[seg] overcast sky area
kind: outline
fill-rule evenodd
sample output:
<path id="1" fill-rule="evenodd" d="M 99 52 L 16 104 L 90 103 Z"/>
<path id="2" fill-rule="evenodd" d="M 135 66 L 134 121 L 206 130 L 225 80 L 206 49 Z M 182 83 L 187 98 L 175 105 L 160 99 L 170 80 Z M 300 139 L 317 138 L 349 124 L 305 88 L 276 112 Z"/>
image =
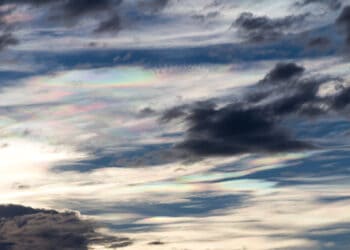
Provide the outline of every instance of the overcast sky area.
<path id="1" fill-rule="evenodd" d="M 107 249 L 150 250 L 349 250 L 350 240 L 350 0 L 50 0 L 0 0 L 0 250 L 102 250 Z"/>

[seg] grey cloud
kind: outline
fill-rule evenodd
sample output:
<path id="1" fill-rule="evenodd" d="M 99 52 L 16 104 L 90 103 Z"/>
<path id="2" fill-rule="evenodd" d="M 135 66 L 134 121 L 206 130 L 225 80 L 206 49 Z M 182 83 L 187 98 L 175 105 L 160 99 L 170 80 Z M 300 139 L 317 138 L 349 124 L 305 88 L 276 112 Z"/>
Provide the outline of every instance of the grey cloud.
<path id="1" fill-rule="evenodd" d="M 12 4 L 23 5 L 28 5 L 34 8 L 40 8 L 47 17 L 47 19 L 42 21 L 51 22 L 61 25 L 62 24 L 69 27 L 77 25 L 81 21 L 86 18 L 92 18 L 97 20 L 98 24 L 96 31 L 104 32 L 108 29 L 111 30 L 117 28 L 118 24 L 112 23 L 112 21 L 116 21 L 116 17 L 118 13 L 117 7 L 122 3 L 122 0 L 47 0 L 0 0 L 0 5 Z M 18 43 L 11 34 L 6 34 L 6 36 L 0 37 L 0 47 L 7 45 L 12 45 Z M 101 22 L 100 19 L 105 20 Z"/>
<path id="2" fill-rule="evenodd" d="M 191 16 L 192 18 L 201 22 L 208 21 L 206 20 L 212 19 L 220 15 L 220 12 L 218 11 L 212 11 L 210 12 L 209 12 L 205 14 L 196 14 Z"/>
<path id="3" fill-rule="evenodd" d="M 309 15 L 308 13 L 300 15 L 291 15 L 281 18 L 270 18 L 266 16 L 256 16 L 252 13 L 248 12 L 244 12 L 237 18 L 233 24 L 233 27 L 237 27 L 239 32 L 241 36 L 250 42 L 256 43 L 274 41 L 282 37 L 290 32 L 294 28 L 298 28 L 299 25 L 302 24 Z"/>
<path id="4" fill-rule="evenodd" d="M 267 75 L 246 93 L 242 98 L 223 106 L 219 106 L 212 102 L 203 102 L 175 107 L 164 112 L 162 120 L 166 122 L 181 118 L 187 123 L 187 128 L 184 141 L 177 145 L 177 149 L 196 156 L 230 155 L 245 153 L 271 153 L 309 149 L 315 149 L 319 147 L 313 143 L 297 140 L 287 128 L 280 125 L 292 117 L 305 118 L 316 117 L 336 112 L 340 115 L 346 111 L 350 102 L 350 89 L 344 87 L 336 95 L 325 97 L 318 96 L 320 86 L 331 81 L 342 81 L 342 79 L 326 76 L 305 76 L 305 68 L 294 63 L 278 63 Z"/>
<path id="5" fill-rule="evenodd" d="M 166 122 L 168 122 L 178 118 L 180 118 L 186 115 L 188 113 L 186 112 L 187 106 L 177 106 L 175 107 L 174 107 L 165 111 L 162 115 L 160 120 Z"/>
<path id="6" fill-rule="evenodd" d="M 283 82 L 289 80 L 290 80 L 296 77 L 300 77 L 304 72 L 305 68 L 294 63 L 278 63 L 273 70 L 270 71 L 261 82 L 262 83 L 274 83 Z"/>
<path id="7" fill-rule="evenodd" d="M 149 12 L 153 15 L 165 8 L 168 4 L 170 0 L 155 0 L 145 1 L 141 0 L 137 1 L 135 6 L 129 2 L 121 0 L 62 0 L 58 1 L 54 0 L 0 0 L 0 5 L 10 4 L 24 5 L 28 5 L 35 8 L 39 8 L 45 10 L 41 13 L 46 13 L 47 21 L 60 25 L 72 27 L 78 24 L 85 19 L 93 19 L 97 22 L 97 26 L 94 30 L 95 33 L 116 33 L 121 30 L 127 28 L 122 24 L 127 23 L 139 22 L 140 16 L 143 16 L 143 12 Z M 120 6 L 125 3 L 124 7 Z M 128 8 L 123 8 L 128 5 Z"/>
<path id="8" fill-rule="evenodd" d="M 13 27 L 4 20 L 6 16 L 12 13 L 13 9 L 14 8 L 10 8 L 10 9 L 0 11 L 0 51 L 10 46 L 12 46 L 18 44 L 18 40 L 17 39 L 13 34 Z"/>
<path id="9" fill-rule="evenodd" d="M 122 0 L 91 0 L 87 1 L 83 0 L 67 0 L 69 1 L 54 2 L 50 2 L 50 5 L 48 6 L 50 14 L 49 15 L 49 19 L 55 22 L 63 23 L 67 25 L 75 25 L 85 18 L 93 18 L 98 21 L 98 25 L 97 30 L 103 31 L 104 27 L 107 28 L 108 25 L 111 30 L 112 24 L 110 20 L 115 21 L 118 15 L 118 7 L 122 2 Z M 104 21 L 99 21 L 102 19 Z"/>
<path id="10" fill-rule="evenodd" d="M 121 0 L 87 0 L 89 1 L 83 0 L 71 0 L 67 1 L 64 2 L 63 7 L 62 5 L 65 17 L 69 17 L 73 18 L 81 16 L 86 14 L 95 13 L 101 11 L 108 11 L 122 2 Z"/>
<path id="11" fill-rule="evenodd" d="M 140 0 L 139 3 L 139 7 L 140 7 L 146 11 L 157 12 L 162 10 L 167 6 L 170 1 L 171 0 Z"/>
<path id="12" fill-rule="evenodd" d="M 330 9 L 333 10 L 337 10 L 341 8 L 342 6 L 342 2 L 338 0 L 304 0 L 296 3 L 297 6 L 301 7 L 312 4 L 321 4 L 326 6 Z"/>
<path id="13" fill-rule="evenodd" d="M 0 35 L 0 51 L 8 47 L 8 46 L 17 45 L 18 43 L 17 37 L 16 39 L 13 34 L 9 32 L 6 32 Z"/>
<path id="14" fill-rule="evenodd" d="M 332 107 L 337 110 L 342 110 L 345 108 L 347 108 L 350 103 L 350 87 L 343 89 L 343 91 L 342 91 L 333 97 L 332 102 Z"/>
<path id="15" fill-rule="evenodd" d="M 12 4 L 23 4 L 30 5 L 35 7 L 46 6 L 51 5 L 60 9 L 58 10 L 63 10 L 64 17 L 69 18 L 73 18 L 87 14 L 91 13 L 95 13 L 101 11 L 105 11 L 118 5 L 123 1 L 121 0 L 2 0 L 0 3 L 2 5 L 11 3 Z"/>
<path id="16" fill-rule="evenodd" d="M 192 110 L 190 116 L 185 119 L 190 123 L 185 141 L 178 145 L 178 148 L 195 154 L 200 156 L 221 155 L 232 155 L 242 153 L 274 152 L 295 151 L 314 147 L 310 144 L 293 139 L 285 130 L 278 126 L 273 116 L 263 109 L 259 109 L 239 107 L 235 105 L 230 105 L 222 108 L 214 109 L 198 109 Z"/>
<path id="17" fill-rule="evenodd" d="M 177 119 L 183 118 L 189 115 L 190 113 L 189 111 L 192 109 L 204 109 L 202 108 L 209 109 L 216 109 L 216 105 L 213 101 L 209 100 L 205 100 L 207 101 L 200 101 L 190 105 L 186 104 L 178 106 L 173 107 L 164 111 L 160 118 L 161 123 L 162 122 L 170 122 Z"/>
<path id="18" fill-rule="evenodd" d="M 139 116 L 144 117 L 152 116 L 156 114 L 157 112 L 157 111 L 149 107 L 148 107 L 141 109 L 139 112 Z"/>
<path id="19" fill-rule="evenodd" d="M 308 45 L 311 48 L 324 48 L 328 47 L 331 43 L 330 39 L 329 39 L 325 37 L 315 37 L 317 38 L 313 38 L 309 40 Z"/>
<path id="20" fill-rule="evenodd" d="M 95 231 L 95 227 L 93 223 L 89 221 L 81 219 L 75 212 L 64 212 L 60 213 L 56 211 L 30 208 L 17 205 L 2 205 L 0 208 L 0 248 L 4 250 L 19 250 L 28 249 L 45 250 L 49 249 L 56 250 L 87 250 L 89 245 L 94 243 L 104 245 L 107 247 L 122 247 L 132 244 L 131 240 L 127 238 L 120 238 L 112 236 L 103 235 Z"/>
<path id="21" fill-rule="evenodd" d="M 347 7 L 344 7 L 339 17 L 338 17 L 336 21 L 336 25 L 343 31 L 346 38 L 345 43 L 347 47 L 350 47 L 350 6 L 345 6 Z"/>
<path id="22" fill-rule="evenodd" d="M 0 208 L 0 218 L 4 219 L 5 218 L 12 218 L 17 216 L 21 216 L 35 214 L 39 213 L 52 214 L 57 214 L 59 213 L 53 210 L 35 209 L 30 207 L 26 207 L 17 205 L 11 205 L 13 204 L 9 205 L 1 205 Z"/>
<path id="23" fill-rule="evenodd" d="M 96 33 L 117 32 L 121 30 L 122 29 L 121 20 L 119 16 L 117 15 L 113 15 L 108 19 L 100 23 L 98 27 L 95 30 Z"/>

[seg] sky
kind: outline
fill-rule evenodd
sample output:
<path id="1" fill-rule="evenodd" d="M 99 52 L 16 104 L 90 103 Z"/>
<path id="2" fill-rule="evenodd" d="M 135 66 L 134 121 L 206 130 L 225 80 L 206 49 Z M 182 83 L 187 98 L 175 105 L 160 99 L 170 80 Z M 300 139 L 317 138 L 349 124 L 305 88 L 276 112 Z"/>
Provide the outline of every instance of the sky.
<path id="1" fill-rule="evenodd" d="M 350 245 L 350 146 L 350 0 L 344 0 L 119 0 L 0 0 L 0 250 L 98 250 L 103 249 L 154 250 L 348 250 Z"/>

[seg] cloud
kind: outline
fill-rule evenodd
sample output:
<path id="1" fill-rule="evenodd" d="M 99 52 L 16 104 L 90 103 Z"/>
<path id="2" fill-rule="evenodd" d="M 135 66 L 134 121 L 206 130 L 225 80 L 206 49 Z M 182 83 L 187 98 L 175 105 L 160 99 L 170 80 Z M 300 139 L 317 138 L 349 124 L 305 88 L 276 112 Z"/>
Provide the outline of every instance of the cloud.
<path id="1" fill-rule="evenodd" d="M 52 214 L 57 214 L 59 213 L 53 210 L 35 209 L 30 207 L 26 207 L 17 205 L 11 205 L 13 204 L 9 205 L 1 205 L 0 208 L 0 217 L 3 218 L 12 218 L 18 216 L 30 215 L 39 213 Z"/>
<path id="2" fill-rule="evenodd" d="M 350 87 L 343 89 L 344 90 L 338 93 L 338 94 L 333 97 L 332 106 L 334 109 L 338 110 L 342 110 L 347 107 L 350 103 Z"/>
<path id="3" fill-rule="evenodd" d="M 115 21 L 118 14 L 117 8 L 122 2 L 122 0 L 92 0 L 88 1 L 80 0 L 70 0 L 61 2 L 53 1 L 47 1 L 41 3 L 48 5 L 49 11 L 49 18 L 54 21 L 63 23 L 71 26 L 75 25 L 85 18 L 90 18 L 97 19 L 99 23 L 97 30 L 103 31 L 103 28 L 107 26 L 111 29 L 112 25 L 112 20 Z M 105 18 L 107 16 L 107 21 L 100 21 L 101 18 Z M 31 4 L 35 4 L 36 0 Z"/>
<path id="4" fill-rule="evenodd" d="M 2 0 L 0 3 L 1 5 L 12 4 L 21 4 L 30 5 L 36 7 L 41 7 L 43 6 L 56 7 L 48 9 L 51 11 L 58 11 L 65 15 L 60 18 L 66 18 L 73 19 L 89 14 L 93 14 L 102 11 L 108 11 L 113 9 L 113 7 L 118 6 L 123 0 L 88 0 L 90 1 L 82 0 L 68 0 L 64 1 L 46 0 Z"/>
<path id="5" fill-rule="evenodd" d="M 336 23 L 339 28 L 343 31 L 346 37 L 345 43 L 348 48 L 350 45 L 350 6 L 345 6 L 347 7 L 344 7 L 339 17 L 337 18 Z"/>
<path id="6" fill-rule="evenodd" d="M 268 73 L 261 83 L 276 83 L 285 81 L 290 80 L 296 77 L 300 77 L 304 72 L 305 68 L 294 63 L 278 63 L 273 70 Z"/>
<path id="7" fill-rule="evenodd" d="M 305 5 L 316 4 L 321 4 L 326 6 L 330 9 L 333 10 L 337 10 L 341 8 L 342 6 L 342 2 L 338 0 L 304 0 L 300 2 L 297 2 L 296 4 L 297 6 L 302 7 L 307 6 Z"/>
<path id="8" fill-rule="evenodd" d="M 120 247 L 129 245 L 132 243 L 130 239 L 103 235 L 96 232 L 93 224 L 89 221 L 81 219 L 75 212 L 59 212 L 51 210 L 36 209 L 29 207 L 25 207 L 17 205 L 2 205 L 0 208 L 0 248 L 6 250 L 35 249 L 39 250 L 54 249 L 66 249 L 87 250 L 90 244 L 98 244 L 106 246 L 106 248 Z"/>
<path id="9" fill-rule="evenodd" d="M 247 93 L 241 98 L 223 106 L 219 106 L 212 102 L 203 102 L 175 107 L 164 112 L 161 120 L 167 122 L 181 118 L 187 123 L 186 135 L 184 141 L 178 144 L 177 148 L 182 151 L 199 156 L 232 155 L 244 153 L 279 152 L 294 151 L 317 148 L 313 143 L 302 141 L 292 137 L 292 133 L 281 125 L 291 117 L 306 118 L 321 116 L 334 112 L 342 113 L 350 103 L 350 88 L 344 87 L 332 96 L 322 96 L 318 94 L 322 85 L 334 81 L 341 84 L 342 79 L 326 76 L 306 76 L 304 67 L 293 63 L 278 63 L 265 77 L 254 86 L 249 88 Z"/>
<path id="10" fill-rule="evenodd" d="M 116 8 L 122 3 L 122 0 L 91 0 L 87 1 L 83 0 L 69 0 L 65 1 L 45 0 L 13 0 L 15 1 L 2 0 L 0 2 L 0 6 L 4 7 L 10 4 L 16 4 L 16 7 L 20 7 L 28 5 L 34 8 L 40 9 L 40 12 L 38 12 L 38 16 L 46 15 L 46 20 L 40 20 L 46 23 L 48 22 L 53 22 L 56 24 L 63 24 L 68 27 L 72 27 L 78 24 L 85 19 L 93 19 L 97 20 L 99 24 L 97 30 L 103 31 L 103 27 L 107 25 L 112 26 L 110 23 L 105 23 L 108 21 L 99 21 L 102 18 L 109 17 L 105 20 L 109 20 L 113 17 L 117 16 L 117 12 Z"/>
<path id="11" fill-rule="evenodd" d="M 6 32 L 0 35 L 0 51 L 1 51 L 9 46 L 16 45 L 18 44 L 18 40 L 16 39 L 12 33 Z"/>
<path id="12" fill-rule="evenodd" d="M 220 12 L 218 11 L 212 11 L 210 12 L 209 12 L 205 14 L 196 14 L 191 16 L 192 18 L 201 22 L 204 22 L 211 19 L 218 17 L 220 14 Z"/>
<path id="13" fill-rule="evenodd" d="M 161 121 L 168 122 L 178 118 L 180 118 L 186 115 L 186 110 L 188 106 L 178 106 L 171 108 L 167 110 L 163 113 L 161 117 Z"/>
<path id="14" fill-rule="evenodd" d="M 330 39 L 326 37 L 317 37 L 310 39 L 308 43 L 308 46 L 311 48 L 324 48 L 328 47 L 331 43 Z"/>
<path id="15" fill-rule="evenodd" d="M 10 4 L 16 4 L 29 5 L 35 7 L 46 7 L 49 13 L 48 15 L 51 20 L 62 22 L 66 24 L 73 25 L 77 24 L 81 19 L 88 18 L 97 19 L 100 23 L 97 30 L 102 32 L 120 29 L 120 16 L 127 16 L 127 13 L 123 13 L 123 15 L 119 15 L 119 7 L 125 1 L 121 0 L 69 0 L 65 1 L 45 0 L 16 0 L 12 1 L 4 0 L 0 1 L 0 5 Z M 165 8 L 169 2 L 169 0 L 155 0 L 147 1 L 139 0 L 137 3 L 137 7 L 136 12 L 151 12 L 153 13 L 158 12 Z"/>
<path id="16" fill-rule="evenodd" d="M 122 28 L 120 17 L 117 15 L 113 15 L 108 19 L 100 23 L 98 27 L 95 30 L 96 33 L 116 32 L 120 31 Z"/>
<path id="17" fill-rule="evenodd" d="M 13 9 L 14 8 L 6 8 L 8 9 L 4 9 L 0 10 L 0 51 L 1 51 L 9 46 L 15 45 L 19 43 L 18 42 L 17 38 L 12 34 L 13 28 L 11 25 L 6 22 L 6 16 L 12 13 Z"/>
<path id="18" fill-rule="evenodd" d="M 155 115 L 157 112 L 157 111 L 149 107 L 146 107 L 142 109 L 139 112 L 139 116 L 142 117 L 147 117 Z"/>
<path id="19" fill-rule="evenodd" d="M 66 18 L 74 18 L 82 16 L 88 14 L 96 13 L 101 11 L 106 12 L 104 11 L 109 11 L 109 9 L 113 9 L 114 6 L 117 6 L 123 1 L 119 0 L 88 0 L 90 1 L 82 0 L 69 0 L 64 2 L 62 6 L 63 14 L 64 14 Z"/>
<path id="20" fill-rule="evenodd" d="M 153 12 L 157 12 L 162 10 L 167 6 L 170 1 L 168 0 L 140 0 L 139 3 L 139 7 L 147 11 Z"/>
<path id="21" fill-rule="evenodd" d="M 192 110 L 190 116 L 186 119 L 190 124 L 185 141 L 177 146 L 181 149 L 201 156 L 220 155 L 231 155 L 243 153 L 274 152 L 295 151 L 308 148 L 313 148 L 310 144 L 293 139 L 286 131 L 279 127 L 271 115 L 265 111 L 260 109 L 238 107 L 235 105 L 230 105 L 222 108 L 214 109 L 205 108 Z"/>
<path id="22" fill-rule="evenodd" d="M 244 12 L 237 18 L 233 24 L 234 27 L 237 27 L 240 34 L 243 38 L 250 42 L 255 43 L 274 41 L 280 39 L 294 28 L 296 28 L 305 21 L 305 20 L 309 15 L 308 13 L 300 15 L 291 15 L 281 18 L 272 18 L 265 16 L 256 16 L 250 12 Z"/>

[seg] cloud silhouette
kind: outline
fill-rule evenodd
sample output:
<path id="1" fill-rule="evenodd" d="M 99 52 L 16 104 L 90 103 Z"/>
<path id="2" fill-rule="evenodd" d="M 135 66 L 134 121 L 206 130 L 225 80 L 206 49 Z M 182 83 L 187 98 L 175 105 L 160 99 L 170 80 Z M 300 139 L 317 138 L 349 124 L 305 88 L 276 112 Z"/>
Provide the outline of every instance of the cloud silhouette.
<path id="1" fill-rule="evenodd" d="M 7 250 L 17 250 L 30 249 L 45 250 L 49 249 L 72 250 L 87 250 L 90 244 L 99 244 L 107 247 L 122 247 L 132 244 L 131 240 L 127 238 L 120 238 L 112 236 L 103 235 L 95 231 L 95 227 L 93 223 L 89 221 L 81 219 L 75 212 L 59 212 L 51 210 L 37 209 L 16 205 L 2 205 L 0 208 L 0 249 Z"/>

